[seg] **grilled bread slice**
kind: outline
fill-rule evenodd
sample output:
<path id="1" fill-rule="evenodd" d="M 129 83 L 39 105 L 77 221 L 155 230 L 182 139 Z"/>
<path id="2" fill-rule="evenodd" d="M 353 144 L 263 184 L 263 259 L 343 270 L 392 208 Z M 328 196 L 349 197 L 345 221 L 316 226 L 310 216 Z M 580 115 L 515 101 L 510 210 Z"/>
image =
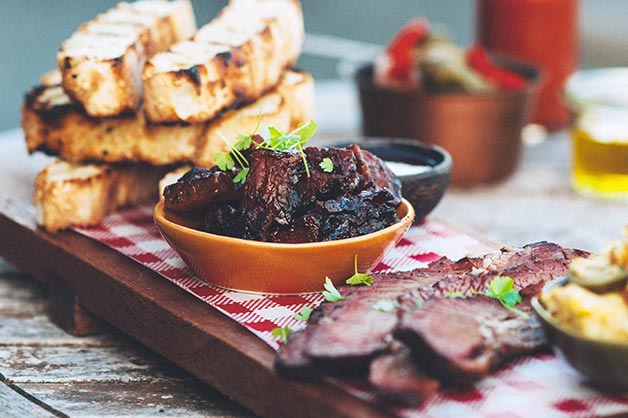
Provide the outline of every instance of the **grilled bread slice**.
<path id="1" fill-rule="evenodd" d="M 192 37 L 196 29 L 195 17 L 189 0 L 142 0 L 134 3 L 121 3 L 87 23 L 83 24 L 70 38 L 64 41 L 57 55 L 58 66 L 62 75 L 62 84 L 65 92 L 82 106 L 88 115 L 96 117 L 112 116 L 131 111 L 136 111 L 141 97 L 141 72 L 146 60 L 158 52 L 165 50 L 173 44 Z"/>
<path id="2" fill-rule="evenodd" d="M 144 110 L 148 119 L 153 122 L 181 122 L 196 123 L 211 120 L 225 109 L 255 100 L 277 85 L 285 68 L 292 66 L 299 56 L 304 36 L 302 11 L 298 0 L 232 0 L 216 18 L 199 30 L 193 40 L 175 44 L 167 51 L 157 54 L 146 63 L 142 75 L 144 90 Z"/>
<path id="3" fill-rule="evenodd" d="M 312 118 L 313 96 L 313 79 L 306 73 L 288 71 L 277 89 L 245 107 L 225 112 L 218 120 L 204 124 L 184 125 L 155 125 L 147 124 L 141 112 L 133 116 L 101 119 L 88 118 L 64 93 L 54 74 L 47 74 L 42 80 L 43 85 L 35 88 L 27 95 L 22 111 L 22 126 L 29 152 L 42 151 L 68 161 L 85 163 L 92 162 L 109 163 L 140 162 L 158 165 L 194 162 L 198 165 L 213 165 L 213 154 L 226 146 L 217 134 L 218 130 L 228 138 L 234 138 L 237 134 L 253 131 L 260 116 L 263 121 L 285 130 L 298 123 Z"/>
<path id="4" fill-rule="evenodd" d="M 88 226 L 97 224 L 107 215 L 119 208 L 156 200 L 159 180 L 173 167 L 141 165 L 132 165 L 116 167 L 96 164 L 79 165 L 58 160 L 43 168 L 36 178 L 33 202 L 36 209 L 37 224 L 52 232 L 72 226 Z"/>

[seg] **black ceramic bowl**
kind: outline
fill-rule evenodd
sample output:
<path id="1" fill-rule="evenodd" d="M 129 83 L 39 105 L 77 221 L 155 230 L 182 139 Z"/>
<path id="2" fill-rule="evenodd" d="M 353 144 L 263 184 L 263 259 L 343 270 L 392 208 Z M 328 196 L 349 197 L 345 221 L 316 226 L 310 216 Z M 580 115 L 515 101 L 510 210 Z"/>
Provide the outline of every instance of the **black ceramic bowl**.
<path id="1" fill-rule="evenodd" d="M 531 302 L 541 322 L 548 340 L 552 345 L 559 356 L 563 357 L 569 364 L 592 383 L 602 388 L 617 391 L 628 391 L 628 343 L 599 341 L 584 336 L 573 330 L 569 329 L 555 320 L 545 308 L 536 296 Z M 544 285 L 543 293 L 556 286 L 561 286 L 567 283 L 567 279 L 561 278 Z"/>
<path id="2" fill-rule="evenodd" d="M 363 138 L 352 142 L 369 151 L 388 162 L 402 163 L 413 166 L 425 166 L 425 171 L 415 174 L 404 174 L 400 172 L 396 173 L 402 182 L 402 194 L 414 207 L 416 214 L 414 223 L 418 224 L 437 206 L 444 194 L 450 182 L 452 166 L 451 156 L 445 150 L 437 146 L 427 145 L 417 140 L 409 140 L 385 138 Z M 351 143 L 347 142 L 336 146 L 346 146 Z"/>

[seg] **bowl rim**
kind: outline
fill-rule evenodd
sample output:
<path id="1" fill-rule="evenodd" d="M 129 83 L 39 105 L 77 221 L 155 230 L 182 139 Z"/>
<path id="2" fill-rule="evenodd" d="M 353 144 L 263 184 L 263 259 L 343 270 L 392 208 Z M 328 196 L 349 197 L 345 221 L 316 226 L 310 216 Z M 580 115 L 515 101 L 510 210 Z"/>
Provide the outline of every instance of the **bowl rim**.
<path id="1" fill-rule="evenodd" d="M 177 223 L 166 218 L 163 198 L 153 207 L 153 217 L 154 221 L 157 225 L 176 230 L 181 233 L 194 236 L 205 239 L 210 238 L 225 244 L 238 245 L 245 245 L 251 247 L 281 249 L 308 249 L 324 247 L 334 247 L 352 243 L 358 243 L 367 241 L 374 236 L 383 234 L 403 227 L 407 224 L 408 230 L 412 225 L 415 215 L 414 207 L 403 197 L 398 210 L 403 204 L 406 209 L 406 214 L 397 222 L 385 228 L 366 234 L 344 239 L 306 243 L 279 243 L 258 241 L 224 236 L 194 229 Z"/>
<path id="2" fill-rule="evenodd" d="M 398 178 L 411 178 L 419 180 L 425 178 L 431 177 L 435 174 L 441 176 L 451 174 L 452 166 L 453 165 L 452 158 L 448 151 L 437 145 L 433 144 L 429 144 L 419 139 L 372 136 L 356 137 L 354 142 L 346 142 L 360 146 L 373 144 L 376 145 L 395 145 L 397 144 L 432 151 L 439 153 L 443 156 L 443 160 L 434 166 L 430 166 L 431 169 L 421 173 L 402 175 L 397 175 Z M 382 158 L 385 162 L 389 160 Z M 344 144 L 345 142 L 340 143 Z"/>
<path id="3" fill-rule="evenodd" d="M 611 349 L 623 349 L 628 350 L 628 341 L 624 342 L 601 340 L 591 338 L 576 330 L 574 330 L 559 323 L 545 308 L 537 295 L 532 298 L 531 305 L 539 317 L 545 322 L 553 328 L 565 334 L 574 339 L 582 341 L 584 343 L 595 345 L 599 345 Z M 542 288 L 541 293 L 546 292 L 555 287 L 566 285 L 570 281 L 565 277 L 560 277 L 546 283 Z"/>

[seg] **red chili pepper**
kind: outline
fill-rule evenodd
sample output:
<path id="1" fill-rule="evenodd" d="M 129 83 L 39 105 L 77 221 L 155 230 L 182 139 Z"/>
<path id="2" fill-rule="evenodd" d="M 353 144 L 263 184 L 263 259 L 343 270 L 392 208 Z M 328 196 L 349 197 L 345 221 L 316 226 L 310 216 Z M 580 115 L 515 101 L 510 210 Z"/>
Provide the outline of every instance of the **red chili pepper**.
<path id="1" fill-rule="evenodd" d="M 430 26 L 428 21 L 423 18 L 414 18 L 404 25 L 401 29 L 395 36 L 387 47 L 386 51 L 391 60 L 391 64 L 387 72 L 387 76 L 397 81 L 410 81 L 414 70 L 414 65 L 412 52 L 414 48 L 429 37 L 430 33 Z"/>
<path id="2" fill-rule="evenodd" d="M 498 66 L 494 63 L 488 53 L 482 47 L 475 45 L 468 48 L 466 56 L 467 64 L 483 76 L 497 84 L 500 88 L 512 90 L 521 89 L 526 86 L 526 79 L 522 76 L 514 72 Z"/>

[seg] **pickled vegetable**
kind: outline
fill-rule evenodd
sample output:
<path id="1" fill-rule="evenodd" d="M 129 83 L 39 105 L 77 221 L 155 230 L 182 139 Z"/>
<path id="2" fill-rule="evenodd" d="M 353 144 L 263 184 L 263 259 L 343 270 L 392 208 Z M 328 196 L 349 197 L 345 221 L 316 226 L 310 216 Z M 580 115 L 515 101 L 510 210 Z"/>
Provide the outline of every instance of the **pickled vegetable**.
<path id="1" fill-rule="evenodd" d="M 570 264 L 567 276 L 570 281 L 597 293 L 603 293 L 622 289 L 626 283 L 626 271 L 620 266 L 614 264 L 610 264 L 604 257 L 598 256 L 592 256 L 588 258 L 575 258 Z"/>

